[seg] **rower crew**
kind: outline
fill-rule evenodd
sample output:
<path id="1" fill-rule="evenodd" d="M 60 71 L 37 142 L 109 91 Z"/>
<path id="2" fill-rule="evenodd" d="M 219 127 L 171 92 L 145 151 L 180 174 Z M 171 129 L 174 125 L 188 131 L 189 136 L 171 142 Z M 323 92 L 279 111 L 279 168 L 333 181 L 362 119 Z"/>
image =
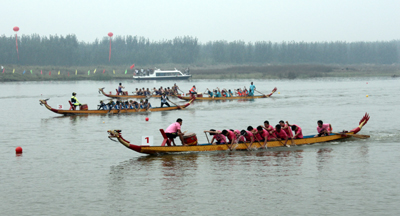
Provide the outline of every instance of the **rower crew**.
<path id="1" fill-rule="evenodd" d="M 256 89 L 255 84 L 254 86 L 252 81 L 251 84 L 249 88 L 249 90 L 250 90 L 248 95 L 250 96 L 254 96 L 254 92 Z"/>
<path id="2" fill-rule="evenodd" d="M 222 134 L 228 138 L 230 144 L 229 148 L 231 149 L 233 144 L 236 142 L 236 136 L 234 132 L 230 130 L 224 130 L 223 129 Z"/>
<path id="3" fill-rule="evenodd" d="M 164 104 L 168 106 L 169 107 L 170 107 L 169 103 L 166 101 L 170 101 L 169 100 L 168 96 L 164 93 L 161 95 L 161 108 L 162 108 Z"/>
<path id="4" fill-rule="evenodd" d="M 76 93 L 74 92 L 72 93 L 71 102 L 75 109 L 76 107 L 77 106 L 81 106 L 82 105 L 78 100 L 76 97 Z"/>
<path id="5" fill-rule="evenodd" d="M 294 139 L 302 139 L 303 137 L 302 130 L 299 126 L 294 124 L 295 125 L 291 125 L 287 122 L 289 121 L 286 121 L 287 125 L 289 125 L 294 132 L 295 132 Z"/>
<path id="6" fill-rule="evenodd" d="M 222 97 L 220 89 L 217 87 L 217 91 L 216 89 L 215 91 L 214 94 L 215 92 L 215 97 Z"/>
<path id="7" fill-rule="evenodd" d="M 270 122 L 266 120 L 265 122 L 264 120 L 264 126 L 261 126 L 266 130 L 268 130 L 266 131 L 270 134 L 269 138 L 271 141 L 272 137 L 271 137 L 272 135 L 275 131 L 274 127 L 268 123 Z"/>
<path id="8" fill-rule="evenodd" d="M 237 141 L 239 142 L 237 143 L 244 143 L 245 141 L 245 137 L 241 135 L 239 130 L 233 130 L 234 134 L 235 133 Z"/>
<path id="9" fill-rule="evenodd" d="M 278 123 L 275 127 L 275 131 L 273 135 L 275 136 L 277 140 L 285 140 L 284 144 L 282 145 L 286 146 L 289 137 L 284 130 L 281 129 L 281 125 L 279 124 Z"/>
<path id="10" fill-rule="evenodd" d="M 197 92 L 195 85 L 193 85 L 193 87 L 189 90 L 191 91 L 189 91 L 192 96 L 198 93 Z"/>
<path id="11" fill-rule="evenodd" d="M 263 142 L 264 142 L 262 146 L 263 147 L 267 148 L 267 143 L 269 136 L 269 132 L 268 134 L 267 130 L 263 129 L 263 127 L 262 126 L 258 126 L 257 129 L 256 133 L 255 131 L 255 136 L 258 141 Z"/>
<path id="12" fill-rule="evenodd" d="M 289 137 L 291 139 L 292 145 L 295 144 L 293 138 L 293 134 L 291 129 L 289 125 L 284 123 L 284 121 L 282 120 L 280 120 L 279 123 L 281 125 L 281 129 L 285 131 L 285 132 Z"/>
<path id="13" fill-rule="evenodd" d="M 98 110 L 106 110 L 107 109 L 107 105 L 102 101 L 100 101 L 100 105 L 98 105 Z"/>
<path id="14" fill-rule="evenodd" d="M 322 120 L 318 120 L 317 123 L 318 127 L 317 128 L 318 133 L 315 137 L 327 136 L 332 132 L 332 128 L 331 124 L 326 123 L 324 124 Z"/>
<path id="15" fill-rule="evenodd" d="M 243 94 L 241 95 L 246 96 L 248 96 L 248 89 L 247 91 L 246 87 L 244 87 Z"/>
<path id="16" fill-rule="evenodd" d="M 226 137 L 223 135 L 222 135 L 220 130 L 211 129 L 208 131 L 204 131 L 206 134 L 207 132 L 214 137 L 212 139 L 211 141 L 212 146 L 213 145 L 226 144 Z M 213 141 L 215 140 L 216 142 Z"/>
<path id="17" fill-rule="evenodd" d="M 240 134 L 245 137 L 246 142 L 250 142 L 250 146 L 249 144 L 248 149 L 250 149 L 254 141 L 254 136 L 252 132 L 244 130 L 243 131 L 242 129 Z"/>
<path id="18" fill-rule="evenodd" d="M 204 94 L 208 94 L 210 98 L 211 97 L 214 98 L 214 93 L 207 88 L 206 91 L 208 91 Z"/>
<path id="19" fill-rule="evenodd" d="M 118 95 L 127 95 L 127 91 L 122 91 L 123 87 L 124 88 L 126 87 L 122 86 L 122 83 L 119 83 L 118 90 Z"/>
<path id="20" fill-rule="evenodd" d="M 184 142 L 183 134 L 181 131 L 182 119 L 180 118 L 178 118 L 175 123 L 173 123 L 167 127 L 167 128 L 165 131 L 166 136 L 171 140 L 174 146 L 176 146 L 174 140 L 178 135 L 181 141 L 183 146 L 187 146 Z"/>

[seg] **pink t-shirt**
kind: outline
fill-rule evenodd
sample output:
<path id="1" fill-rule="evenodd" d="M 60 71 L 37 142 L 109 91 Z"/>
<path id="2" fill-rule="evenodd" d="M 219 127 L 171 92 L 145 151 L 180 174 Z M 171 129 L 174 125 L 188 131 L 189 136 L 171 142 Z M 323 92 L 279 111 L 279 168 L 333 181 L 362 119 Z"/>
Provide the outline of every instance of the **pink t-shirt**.
<path id="1" fill-rule="evenodd" d="M 330 124 L 326 123 L 322 125 L 322 127 L 317 126 L 317 130 L 319 134 L 320 133 L 325 130 L 328 131 L 329 131 L 329 125 Z"/>
<path id="2" fill-rule="evenodd" d="M 262 132 L 263 133 L 259 133 L 257 129 L 257 133 L 255 135 L 257 139 L 261 141 L 262 140 L 264 140 L 265 136 L 268 141 L 269 132 L 268 134 L 267 130 L 263 129 Z"/>
<path id="3" fill-rule="evenodd" d="M 235 132 L 233 132 L 229 130 L 228 129 L 228 134 L 227 138 L 229 139 L 229 143 L 233 142 L 231 141 L 234 140 L 236 139 L 236 135 L 233 133 Z"/>
<path id="4" fill-rule="evenodd" d="M 289 137 L 288 136 L 285 131 L 281 129 L 280 132 L 275 131 L 275 133 L 274 133 L 277 138 L 285 139 Z"/>
<path id="5" fill-rule="evenodd" d="M 235 130 L 236 133 L 239 134 L 238 142 L 245 142 L 245 137 L 240 135 L 240 131 L 239 130 Z"/>
<path id="6" fill-rule="evenodd" d="M 181 125 L 177 122 L 174 123 L 169 126 L 168 127 L 165 131 L 165 133 L 177 133 L 177 131 L 181 129 Z"/>
<path id="7" fill-rule="evenodd" d="M 297 131 L 296 129 L 295 132 L 295 134 L 300 133 L 298 135 L 293 138 L 298 139 L 299 139 L 303 138 L 302 129 L 297 125 L 293 125 L 296 126 Z"/>
<path id="8" fill-rule="evenodd" d="M 216 134 L 212 137 L 219 143 L 226 143 L 226 139 L 224 135 L 220 134 Z M 216 131 L 220 133 L 222 131 L 218 130 Z"/>
<path id="9" fill-rule="evenodd" d="M 284 130 L 289 137 L 293 137 L 292 131 L 290 127 L 290 125 L 289 127 L 286 123 L 285 126 L 286 127 L 288 128 L 284 129 Z"/>
<path id="10" fill-rule="evenodd" d="M 247 142 L 250 142 L 252 137 L 253 137 L 254 140 L 254 138 L 253 133 L 249 131 L 245 131 L 248 133 L 244 136 Z"/>

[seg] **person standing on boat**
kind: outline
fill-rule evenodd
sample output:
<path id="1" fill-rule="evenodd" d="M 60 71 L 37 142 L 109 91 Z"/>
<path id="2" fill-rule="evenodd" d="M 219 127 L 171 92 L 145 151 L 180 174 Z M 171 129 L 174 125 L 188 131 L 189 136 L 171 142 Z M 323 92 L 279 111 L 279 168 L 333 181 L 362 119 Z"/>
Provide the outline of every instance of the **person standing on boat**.
<path id="1" fill-rule="evenodd" d="M 249 88 L 249 94 L 247 95 L 252 96 L 254 96 L 254 92 L 256 89 L 255 84 L 254 86 L 252 81 L 251 84 Z"/>
<path id="2" fill-rule="evenodd" d="M 162 108 L 164 104 L 168 106 L 169 107 L 170 107 L 169 103 L 166 101 L 170 101 L 169 100 L 168 96 L 164 93 L 161 95 L 161 108 Z"/>
<path id="3" fill-rule="evenodd" d="M 81 106 L 82 105 L 78 100 L 76 97 L 76 93 L 74 91 L 72 94 L 71 101 L 72 105 L 73 103 L 74 108 L 77 106 Z"/>
<path id="4" fill-rule="evenodd" d="M 324 124 L 322 120 L 318 120 L 317 123 L 318 126 L 317 127 L 318 134 L 314 137 L 330 136 L 329 135 L 332 130 L 332 128 L 331 124 L 326 123 Z"/>
<path id="5" fill-rule="evenodd" d="M 181 131 L 182 119 L 180 118 L 178 118 L 174 124 L 169 125 L 165 131 L 166 136 L 171 140 L 174 146 L 176 146 L 174 140 L 178 135 L 181 141 L 183 146 L 187 146 L 184 142 L 184 140 L 183 135 L 184 135 Z"/>

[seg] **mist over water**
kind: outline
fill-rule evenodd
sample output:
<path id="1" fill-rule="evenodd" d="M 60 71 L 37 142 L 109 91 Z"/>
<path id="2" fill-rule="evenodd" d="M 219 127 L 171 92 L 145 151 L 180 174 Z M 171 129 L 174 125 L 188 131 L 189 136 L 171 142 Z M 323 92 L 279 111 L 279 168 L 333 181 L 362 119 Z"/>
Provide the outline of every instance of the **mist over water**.
<path id="1" fill-rule="evenodd" d="M 92 109 L 105 97 L 98 94 L 97 89 L 104 86 L 106 91 L 114 91 L 120 81 L 35 82 L 3 83 L 0 87 L 0 96 L 2 119 L 0 123 L 4 135 L 0 137 L 0 191 L 0 209 L 3 215 L 156 215 L 164 214 L 175 215 L 258 215 L 268 213 L 278 215 L 342 214 L 347 215 L 394 215 L 399 212 L 399 193 L 397 168 L 400 164 L 398 146 L 400 131 L 394 124 L 400 120 L 397 114 L 400 107 L 399 93 L 400 87 L 398 79 L 386 78 L 338 78 L 330 79 L 277 80 L 199 80 L 177 82 L 178 86 L 186 92 L 194 83 L 199 91 L 218 87 L 230 89 L 247 87 L 253 81 L 259 92 L 268 93 L 275 87 L 279 89 L 271 98 L 248 101 L 196 101 L 184 110 L 133 114 L 74 116 L 59 116 L 39 105 L 39 99 L 51 98 L 48 102 L 51 106 L 63 105 L 67 107 L 72 92 L 77 92 L 77 98 Z M 196 133 L 200 143 L 208 142 L 202 131 L 212 129 L 243 129 L 250 125 L 258 126 L 268 119 L 273 126 L 281 119 L 301 126 L 305 135 L 315 134 L 317 119 L 332 124 L 334 131 L 354 129 L 366 111 L 372 118 L 359 134 L 371 135 L 370 139 L 364 140 L 353 138 L 342 141 L 287 148 L 278 148 L 256 151 L 233 151 L 190 153 L 156 156 L 148 156 L 131 151 L 120 144 L 109 140 L 106 131 L 110 129 L 121 129 L 123 137 L 132 143 L 140 144 L 142 136 L 154 136 L 154 144 L 161 145 L 162 139 L 159 129 L 164 129 L 178 118 L 183 118 L 182 130 Z M 139 82 L 129 80 L 122 83 L 129 92 L 140 87 L 150 88 L 172 86 L 175 81 Z M 25 152 L 17 157 L 14 150 L 19 145 Z M 153 106 L 159 106 L 160 99 L 149 99 Z M 186 102 L 171 98 L 174 103 L 181 104 Z"/>

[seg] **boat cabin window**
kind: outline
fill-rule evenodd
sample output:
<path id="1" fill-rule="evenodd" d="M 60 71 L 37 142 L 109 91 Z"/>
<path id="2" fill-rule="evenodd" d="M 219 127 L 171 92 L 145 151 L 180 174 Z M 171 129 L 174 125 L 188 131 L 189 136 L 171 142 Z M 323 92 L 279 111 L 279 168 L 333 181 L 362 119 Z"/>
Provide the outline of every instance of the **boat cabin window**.
<path id="1" fill-rule="evenodd" d="M 156 73 L 156 76 L 178 76 L 182 75 L 178 72 L 172 72 L 168 73 Z"/>

